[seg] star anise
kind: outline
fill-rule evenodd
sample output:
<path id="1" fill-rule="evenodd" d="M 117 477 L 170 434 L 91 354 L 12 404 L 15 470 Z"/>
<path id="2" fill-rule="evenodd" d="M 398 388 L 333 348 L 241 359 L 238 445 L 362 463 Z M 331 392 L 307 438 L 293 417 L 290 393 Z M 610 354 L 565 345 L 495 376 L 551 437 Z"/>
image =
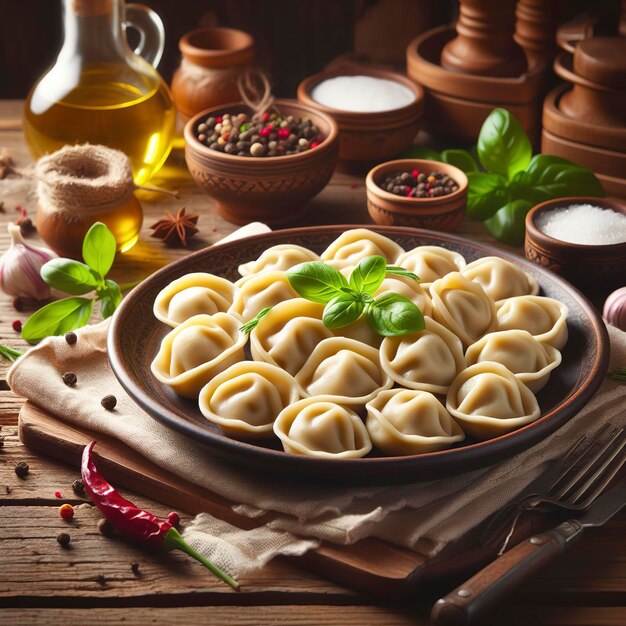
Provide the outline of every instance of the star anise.
<path id="1" fill-rule="evenodd" d="M 165 211 L 165 217 L 154 224 L 149 228 L 153 229 L 152 237 L 160 238 L 168 245 L 172 246 L 181 245 L 186 246 L 188 240 L 200 231 L 195 227 L 200 216 L 196 213 L 185 214 L 186 209 L 183 206 L 175 215 L 169 211 Z"/>

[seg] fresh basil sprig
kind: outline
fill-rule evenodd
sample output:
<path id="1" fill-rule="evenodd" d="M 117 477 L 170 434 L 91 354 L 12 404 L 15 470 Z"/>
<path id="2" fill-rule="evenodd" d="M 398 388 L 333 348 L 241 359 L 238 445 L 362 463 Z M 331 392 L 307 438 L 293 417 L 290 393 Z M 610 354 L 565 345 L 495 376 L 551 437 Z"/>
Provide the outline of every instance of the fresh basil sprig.
<path id="1" fill-rule="evenodd" d="M 244 324 L 238 329 L 245 334 L 248 334 L 257 326 L 259 322 L 263 317 L 269 313 L 272 307 L 266 307 L 259 312 L 255 317 Z"/>
<path id="2" fill-rule="evenodd" d="M 400 335 L 424 329 L 424 318 L 419 308 L 407 298 L 398 294 L 385 294 L 377 298 L 372 295 L 380 286 L 387 275 L 404 275 L 419 280 L 416 275 L 401 268 L 393 266 L 388 267 L 384 256 L 372 255 L 361 260 L 350 275 L 349 281 L 337 270 L 322 262 L 310 262 L 301 264 L 287 271 L 287 277 L 294 290 L 305 299 L 326 304 L 322 319 L 323 323 L 329 328 L 339 328 L 354 322 L 364 314 L 369 325 L 376 332 L 384 336 Z"/>
<path id="3" fill-rule="evenodd" d="M 75 296 L 53 302 L 43 307 L 30 316 L 22 330 L 22 337 L 30 343 L 36 343 L 49 335 L 61 335 L 87 324 L 93 311 L 94 301 L 99 302 L 100 312 L 103 318 L 110 317 L 122 300 L 121 289 L 115 281 L 104 278 L 112 266 L 116 251 L 116 242 L 112 233 L 103 223 L 97 222 L 89 230 L 85 236 L 82 249 L 84 263 L 70 259 L 62 258 L 53 259 L 44 264 L 41 269 L 41 276 L 46 283 L 55 289 Z M 81 297 L 91 292 L 95 292 L 95 298 Z"/>
<path id="4" fill-rule="evenodd" d="M 479 134 L 475 152 L 478 163 L 472 153 L 462 150 L 445 150 L 440 153 L 419 147 L 412 148 L 408 157 L 439 160 L 454 165 L 464 171 L 468 177 L 467 215 L 470 219 L 484 222 L 490 233 L 499 240 L 514 246 L 522 245 L 524 240 L 526 215 L 534 205 L 555 198 L 577 196 L 589 196 L 600 197 L 605 195 L 602 185 L 591 171 L 560 157 L 542 154 L 532 156 L 532 147 L 527 135 L 513 114 L 504 109 L 494 109 L 485 120 Z"/>
<path id="5" fill-rule="evenodd" d="M 15 362 L 19 357 L 23 355 L 23 352 L 19 350 L 10 347 L 2 344 L 0 344 L 0 357 L 1 357 L 11 362 Z"/>
<path id="6" fill-rule="evenodd" d="M 619 367 L 609 371 L 607 375 L 611 378 L 620 382 L 626 382 L 626 367 Z"/>

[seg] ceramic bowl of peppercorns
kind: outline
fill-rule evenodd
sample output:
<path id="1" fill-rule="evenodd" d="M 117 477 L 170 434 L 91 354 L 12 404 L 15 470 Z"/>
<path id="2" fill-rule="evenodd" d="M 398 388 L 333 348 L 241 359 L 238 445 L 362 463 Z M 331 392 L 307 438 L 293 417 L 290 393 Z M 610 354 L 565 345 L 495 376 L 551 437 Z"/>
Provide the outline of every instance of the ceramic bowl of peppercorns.
<path id="1" fill-rule="evenodd" d="M 367 201 L 369 214 L 376 223 L 386 225 L 407 226 L 449 232 L 457 230 L 464 220 L 467 194 L 468 180 L 464 172 L 458 168 L 444 162 L 415 159 L 406 159 L 386 162 L 370 170 L 366 178 Z"/>
<path id="2" fill-rule="evenodd" d="M 205 110 L 189 120 L 185 128 L 185 157 L 190 173 L 199 185 L 217 201 L 217 211 L 227 220 L 237 224 L 262 221 L 270 225 L 283 225 L 297 222 L 307 209 L 307 202 L 324 188 L 329 181 L 337 163 L 339 143 L 337 126 L 332 118 L 309 107 L 286 100 L 275 100 L 270 110 L 256 113 L 243 103 L 233 103 Z"/>

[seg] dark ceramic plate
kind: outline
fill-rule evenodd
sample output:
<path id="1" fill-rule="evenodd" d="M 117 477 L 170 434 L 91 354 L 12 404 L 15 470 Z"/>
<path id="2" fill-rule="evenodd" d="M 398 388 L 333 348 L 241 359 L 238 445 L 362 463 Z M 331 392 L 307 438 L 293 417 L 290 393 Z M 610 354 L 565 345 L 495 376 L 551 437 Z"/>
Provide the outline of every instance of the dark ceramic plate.
<path id="1" fill-rule="evenodd" d="M 108 337 L 109 358 L 114 372 L 131 397 L 146 411 L 164 424 L 207 446 L 207 453 L 249 468 L 296 478 L 357 484 L 406 483 L 462 473 L 503 460 L 539 442 L 575 415 L 590 399 L 599 387 L 608 367 L 608 337 L 603 321 L 584 296 L 556 275 L 518 257 L 457 237 L 419 229 L 373 226 L 366 227 L 392 238 L 407 250 L 419 245 L 440 245 L 461 253 L 469 262 L 483 256 L 501 256 L 515 263 L 538 279 L 542 294 L 559 300 L 569 307 L 569 340 L 563 352 L 563 363 L 553 372 L 548 384 L 538 396 L 543 416 L 533 423 L 511 433 L 483 442 L 464 441 L 462 445 L 443 451 L 404 457 L 369 456 L 361 459 L 328 460 L 284 453 L 277 442 L 265 445 L 242 442 L 228 437 L 201 415 L 196 402 L 180 398 L 152 376 L 149 365 L 158 350 L 161 339 L 170 329 L 155 319 L 152 312 L 153 303 L 158 292 L 174 279 L 193 271 L 206 271 L 236 280 L 238 265 L 256 258 L 269 246 L 284 243 L 299 244 L 321 253 L 342 231 L 356 226 L 325 226 L 276 231 L 202 250 L 164 268 L 136 287 L 124 300 L 113 318 Z"/>

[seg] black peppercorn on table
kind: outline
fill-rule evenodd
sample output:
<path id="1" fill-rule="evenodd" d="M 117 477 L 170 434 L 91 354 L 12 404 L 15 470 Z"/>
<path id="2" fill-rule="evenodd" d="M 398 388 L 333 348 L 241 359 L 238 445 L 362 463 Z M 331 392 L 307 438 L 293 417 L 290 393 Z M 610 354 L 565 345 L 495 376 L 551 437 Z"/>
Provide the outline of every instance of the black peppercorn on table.
<path id="1" fill-rule="evenodd" d="M 0 625 L 61 624 L 68 626 L 88 624 L 231 624 L 257 626 L 261 624 L 406 626 L 428 624 L 428 615 L 436 596 L 426 594 L 404 603 L 383 602 L 336 585 L 285 560 L 276 560 L 260 571 L 241 577 L 242 592 L 236 594 L 184 555 L 151 553 L 98 530 L 100 514 L 72 484 L 78 477 L 77 470 L 34 453 L 19 442 L 16 417 L 23 401 L 8 390 L 5 380 L 8 364 L 2 361 L 0 375 L 0 589 Z M 626 514 L 622 513 L 600 531 L 592 531 L 566 556 L 513 596 L 482 625 L 495 624 L 547 626 L 615 625 L 626 623 Z M 140 243 L 117 262 L 113 278 L 123 283 L 139 279 L 163 265 L 188 253 L 188 249 L 171 249 L 151 237 L 149 226 L 160 219 L 165 210 L 175 211 L 182 206 L 200 213 L 199 234 L 190 241 L 190 251 L 209 245 L 236 229 L 212 211 L 213 201 L 198 190 L 186 171 L 181 153 L 176 151 L 153 184 L 181 191 L 179 199 L 142 192 L 145 217 Z M 363 177 L 337 174 L 323 192 L 313 200 L 308 223 L 368 223 Z M 30 163 L 20 130 L 21 102 L 0 102 L 0 150 L 8 148 L 20 166 Z M 26 320 L 29 311 L 17 312 L 4 294 L 0 298 L 0 343 L 24 350 L 26 346 L 12 326 L 14 319 Z M 5 224 L 16 219 L 13 200 L 5 200 L 5 212 L 0 214 L 0 251 L 7 249 L 9 240 Z M 138 504 L 165 518 L 170 507 L 132 493 L 125 494 Z M 464 224 L 461 235 L 495 244 L 481 224 Z M 71 503 L 77 513 L 69 522 L 62 519 L 58 510 L 62 503 Z M 18 463 L 28 463 L 28 471 L 22 478 L 15 473 Z M 8 196 L 6 181 L 0 180 L 0 203 Z M 181 524 L 187 524 L 189 516 L 181 515 Z M 32 201 L 24 207 L 33 214 Z"/>

